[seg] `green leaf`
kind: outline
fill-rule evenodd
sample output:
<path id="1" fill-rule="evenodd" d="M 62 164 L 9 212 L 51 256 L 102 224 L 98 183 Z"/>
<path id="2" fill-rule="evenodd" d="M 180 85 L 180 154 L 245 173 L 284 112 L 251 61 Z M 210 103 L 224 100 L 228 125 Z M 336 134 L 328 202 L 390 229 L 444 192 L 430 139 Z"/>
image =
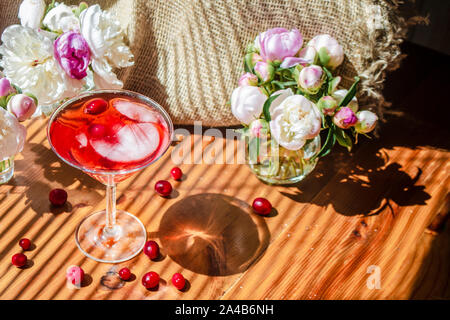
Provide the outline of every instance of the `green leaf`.
<path id="1" fill-rule="evenodd" d="M 22 92 L 21 88 L 16 85 L 12 83 L 11 84 L 11 85 L 15 90 L 17 93 L 21 94 Z"/>
<path id="2" fill-rule="evenodd" d="M 0 107 L 5 108 L 6 110 L 7 104 L 6 100 L 7 98 L 6 96 L 2 96 L 1 98 L 0 96 Z"/>
<path id="3" fill-rule="evenodd" d="M 325 47 L 321 47 L 323 48 L 320 48 L 318 54 L 319 60 L 321 65 L 324 66 L 328 65 L 329 61 L 330 61 L 330 57 L 326 48 Z"/>
<path id="4" fill-rule="evenodd" d="M 330 71 L 325 67 L 323 67 L 323 69 L 329 81 L 330 81 L 334 78 L 333 77 Z"/>
<path id="5" fill-rule="evenodd" d="M 330 153 L 335 143 L 336 139 L 334 133 L 333 126 L 331 126 L 328 130 L 327 138 L 326 138 L 325 142 L 322 147 L 318 154 L 317 154 L 311 159 L 313 160 L 319 157 L 323 157 Z"/>
<path id="6" fill-rule="evenodd" d="M 249 72 L 250 73 L 252 72 L 247 63 L 247 59 L 244 59 L 244 68 L 245 72 Z"/>
<path id="7" fill-rule="evenodd" d="M 53 1 L 47 6 L 44 16 L 47 15 L 48 12 L 55 7 L 56 7 L 55 2 L 55 0 L 51 0 Z"/>
<path id="8" fill-rule="evenodd" d="M 8 104 L 9 100 L 15 95 L 18 93 L 13 93 L 9 95 L 6 97 L 6 104 Z"/>
<path id="9" fill-rule="evenodd" d="M 280 94 L 277 95 L 271 96 L 270 96 L 265 102 L 263 106 L 263 111 L 264 117 L 267 122 L 270 122 L 271 120 L 270 110 L 270 106 L 272 103 Z"/>
<path id="10" fill-rule="evenodd" d="M 339 104 L 338 107 L 345 106 L 347 106 L 354 97 L 356 94 L 356 87 L 359 82 L 360 82 L 360 78 L 358 77 L 354 77 L 355 81 L 352 85 L 348 91 L 346 95 Z"/>
<path id="11" fill-rule="evenodd" d="M 350 152 L 351 151 L 352 145 L 352 141 L 345 131 L 338 127 L 335 127 L 335 134 L 337 142 L 342 146 L 347 148 Z"/>
<path id="12" fill-rule="evenodd" d="M 297 85 L 297 82 L 293 81 L 288 81 L 284 82 L 280 81 L 272 81 L 272 83 L 276 85 L 282 89 L 286 89 L 285 88 L 290 86 Z"/>
<path id="13" fill-rule="evenodd" d="M 328 95 L 331 94 L 332 88 L 332 84 L 334 79 L 333 76 L 329 70 L 325 67 L 323 67 L 323 69 L 326 75 L 326 89 L 324 91 L 324 95 Z"/>

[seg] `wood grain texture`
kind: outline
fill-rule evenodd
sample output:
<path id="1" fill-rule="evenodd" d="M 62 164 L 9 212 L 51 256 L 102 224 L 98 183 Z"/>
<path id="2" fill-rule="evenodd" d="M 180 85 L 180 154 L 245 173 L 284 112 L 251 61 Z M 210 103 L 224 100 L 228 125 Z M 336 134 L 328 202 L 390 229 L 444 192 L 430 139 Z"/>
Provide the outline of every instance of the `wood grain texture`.
<path id="1" fill-rule="evenodd" d="M 315 171 L 304 181 L 292 187 L 269 186 L 259 181 L 245 165 L 208 164 L 183 164 L 184 180 L 173 184 L 175 191 L 168 200 L 153 193 L 153 184 L 160 179 L 170 179 L 170 170 L 173 164 L 169 156 L 173 148 L 159 161 L 118 185 L 118 208 L 131 212 L 139 217 L 146 227 L 150 238 L 159 242 L 162 248 L 162 258 L 151 262 L 143 253 L 128 262 L 115 265 L 97 263 L 83 256 L 75 245 L 74 232 L 77 225 L 87 214 L 104 208 L 104 187 L 88 176 L 62 163 L 50 149 L 45 134 L 46 119 L 36 119 L 28 122 L 28 141 L 23 152 L 16 159 L 16 174 L 10 183 L 0 186 L 0 299 L 367 299 L 450 298 L 449 274 L 450 260 L 449 229 L 447 225 L 434 234 L 424 232 L 437 215 L 448 209 L 444 205 L 448 199 L 450 152 L 431 146 L 405 147 L 394 120 L 380 140 L 368 141 L 351 155 L 340 149 L 320 161 Z M 11 265 L 10 257 L 19 250 L 18 239 L 29 237 L 36 246 L 26 254 L 31 262 L 25 269 L 19 269 Z M 72 264 L 80 265 L 88 275 L 81 290 L 66 286 L 65 271 Z M 256 196 L 268 197 L 276 209 L 269 217 L 263 218 L 251 212 L 250 204 Z M 48 192 L 57 186 L 68 190 L 69 202 L 64 208 L 56 209 L 49 205 Z M 140 283 L 141 276 L 148 271 L 157 271 L 163 279 L 157 291 L 147 291 Z M 123 266 L 129 266 L 135 277 L 117 289 L 110 289 L 118 283 L 111 273 Z M 369 290 L 366 284 L 369 275 L 366 269 L 372 265 L 379 266 L 381 271 L 381 289 Z M 174 272 L 182 272 L 189 282 L 186 291 L 180 292 L 169 283 Z M 203 150 L 214 141 L 195 134 L 188 143 L 190 148 L 201 143 Z M 410 138 L 415 131 L 401 131 L 405 138 Z M 217 138 L 213 143 L 224 144 L 231 142 Z"/>

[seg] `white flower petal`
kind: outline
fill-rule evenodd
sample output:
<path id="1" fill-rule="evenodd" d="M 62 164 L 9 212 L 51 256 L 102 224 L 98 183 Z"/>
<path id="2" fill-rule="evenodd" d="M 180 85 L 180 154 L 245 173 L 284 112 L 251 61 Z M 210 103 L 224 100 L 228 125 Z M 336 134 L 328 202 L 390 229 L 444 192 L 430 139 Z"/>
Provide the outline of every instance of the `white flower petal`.
<path id="1" fill-rule="evenodd" d="M 36 96 L 40 104 L 44 105 L 48 104 L 52 104 L 66 97 L 70 97 L 78 93 L 82 88 L 83 83 L 81 81 L 69 78 L 60 68 L 53 56 L 53 40 L 47 36 L 47 33 L 38 31 L 18 25 L 12 25 L 5 29 L 1 37 L 3 43 L 0 47 L 0 54 L 4 56 L 0 61 L 0 65 L 3 69 L 4 74 L 15 84 L 19 86 L 24 92 L 30 92 Z"/>
<path id="2" fill-rule="evenodd" d="M 79 30 L 79 21 L 73 12 L 71 7 L 61 3 L 47 13 L 43 21 L 43 25 L 48 27 L 51 31 L 66 32 L 72 30 Z"/>
<path id="3" fill-rule="evenodd" d="M 284 99 L 273 111 L 273 115 L 270 124 L 271 133 L 275 140 L 283 147 L 289 150 L 298 150 L 303 147 L 308 139 L 312 139 L 320 133 L 321 121 L 321 117 L 318 109 L 313 103 L 301 95 L 291 95 Z"/>
<path id="4" fill-rule="evenodd" d="M 238 120 L 247 125 L 251 122 L 256 119 L 262 114 L 263 106 L 267 98 L 261 91 L 258 87 L 250 86 L 243 86 L 235 89 L 232 94 L 231 101 L 231 110 L 233 114 Z"/>
<path id="5" fill-rule="evenodd" d="M 9 112 L 4 109 L 0 107 L 0 161 L 1 161 L 13 156 L 22 151 L 26 136 L 26 128 L 18 122 L 17 118 Z"/>
<path id="6" fill-rule="evenodd" d="M 126 67 L 134 65 L 133 56 L 130 50 L 123 42 L 123 35 L 119 21 L 108 12 L 102 11 L 99 5 L 94 5 L 89 7 L 80 14 L 80 32 L 87 42 L 93 55 L 92 60 L 92 65 L 94 72 L 94 81 L 97 88 L 121 88 L 123 84 L 111 70 L 115 67 Z"/>

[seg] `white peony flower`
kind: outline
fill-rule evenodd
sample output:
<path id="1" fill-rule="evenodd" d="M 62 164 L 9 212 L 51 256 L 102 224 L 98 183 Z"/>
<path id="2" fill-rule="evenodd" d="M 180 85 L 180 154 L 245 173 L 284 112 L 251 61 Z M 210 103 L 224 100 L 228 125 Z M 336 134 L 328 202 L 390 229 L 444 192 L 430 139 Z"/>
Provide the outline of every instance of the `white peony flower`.
<path id="1" fill-rule="evenodd" d="M 31 28 L 36 29 L 40 27 L 41 21 L 44 15 L 45 10 L 46 6 L 44 0 L 24 0 L 19 7 L 19 11 L 18 16 L 21 22 L 22 26 Z"/>
<path id="2" fill-rule="evenodd" d="M 344 89 L 339 89 L 341 90 L 336 90 L 336 91 L 332 93 L 332 97 L 336 99 L 338 104 L 344 99 L 348 92 L 348 90 Z M 359 107 L 358 102 L 356 96 L 354 96 L 347 106 L 348 107 L 355 113 L 358 111 Z"/>
<path id="3" fill-rule="evenodd" d="M 50 30 L 58 32 L 66 32 L 72 30 L 79 30 L 80 28 L 79 21 L 73 12 L 73 8 L 61 3 L 49 11 L 46 15 L 43 21 L 43 25 L 49 28 Z"/>
<path id="4" fill-rule="evenodd" d="M 292 95 L 287 98 L 273 110 L 272 119 L 270 122 L 271 133 L 275 140 L 283 147 L 289 150 L 299 150 L 304 146 L 307 140 L 315 137 L 320 133 L 321 123 L 321 118 L 320 113 L 315 104 L 310 101 L 302 95 Z"/>
<path id="5" fill-rule="evenodd" d="M 244 87 L 239 87 L 234 90 L 231 97 L 231 110 L 233 114 L 238 120 L 247 125 L 254 120 L 258 118 L 261 114 L 263 110 L 263 106 L 267 98 L 265 94 L 263 94 L 260 88 L 253 86 L 242 86 Z"/>
<path id="6" fill-rule="evenodd" d="M 294 95 L 294 94 L 291 88 L 286 89 L 280 90 L 279 90 L 273 93 L 272 93 L 271 97 L 272 96 L 278 95 L 278 97 L 273 100 L 271 104 L 269 109 L 271 116 L 273 115 L 273 111 L 288 97 Z"/>
<path id="7" fill-rule="evenodd" d="M 0 161 L 6 160 L 6 159 L 11 157 L 22 151 L 26 136 L 26 128 L 18 122 L 17 118 L 9 112 L 4 109 L 0 107 Z"/>
<path id="8" fill-rule="evenodd" d="M 113 71 L 113 67 L 126 67 L 134 65 L 133 56 L 129 48 L 123 43 L 123 34 L 121 28 L 120 22 L 108 12 L 102 11 L 99 5 L 94 5 L 89 7 L 80 14 L 80 30 L 82 35 L 89 45 L 92 55 L 92 67 L 94 71 L 94 79 L 95 85 L 99 88 L 120 88 L 124 85 L 117 77 Z"/>
<path id="9" fill-rule="evenodd" d="M 53 42 L 46 32 L 38 31 L 18 25 L 12 25 L 5 29 L 1 37 L 3 43 L 0 47 L 0 54 L 4 56 L 0 62 L 0 67 L 3 67 L 3 72 L 12 82 L 18 86 L 25 92 L 29 92 L 35 95 L 41 105 L 45 105 L 54 103 L 64 98 L 76 95 L 82 88 L 83 82 L 78 80 L 69 78 L 60 68 L 53 56 Z"/>

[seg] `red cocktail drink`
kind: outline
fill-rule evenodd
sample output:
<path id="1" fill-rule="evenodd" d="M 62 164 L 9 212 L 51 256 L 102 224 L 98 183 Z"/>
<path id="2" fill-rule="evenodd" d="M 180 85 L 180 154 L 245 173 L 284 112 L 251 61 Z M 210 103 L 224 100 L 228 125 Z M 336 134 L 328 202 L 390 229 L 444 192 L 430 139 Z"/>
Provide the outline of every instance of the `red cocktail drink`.
<path id="1" fill-rule="evenodd" d="M 51 123 L 49 134 L 52 145 L 58 155 L 68 162 L 92 174 L 101 181 L 106 183 L 107 173 L 116 172 L 114 178 L 116 182 L 121 180 L 128 174 L 119 172 L 128 172 L 140 168 L 156 159 L 166 150 L 170 136 L 168 125 L 162 115 L 154 108 L 141 102 L 136 98 L 125 96 L 118 97 L 109 93 L 104 93 L 93 96 L 89 96 L 75 101 L 59 112 Z"/>
<path id="2" fill-rule="evenodd" d="M 95 213 L 84 220 L 76 232 L 77 245 L 88 256 L 98 261 L 107 262 L 121 262 L 133 257 L 141 250 L 146 239 L 146 232 L 141 222 L 133 215 L 115 208 L 115 184 L 152 163 L 165 153 L 170 143 L 173 129 L 171 121 L 164 109 L 148 98 L 139 94 L 123 90 L 103 90 L 89 92 L 66 102 L 53 114 L 48 127 L 48 135 L 51 146 L 58 156 L 67 163 L 87 173 L 107 186 L 107 201 L 106 210 Z"/>

